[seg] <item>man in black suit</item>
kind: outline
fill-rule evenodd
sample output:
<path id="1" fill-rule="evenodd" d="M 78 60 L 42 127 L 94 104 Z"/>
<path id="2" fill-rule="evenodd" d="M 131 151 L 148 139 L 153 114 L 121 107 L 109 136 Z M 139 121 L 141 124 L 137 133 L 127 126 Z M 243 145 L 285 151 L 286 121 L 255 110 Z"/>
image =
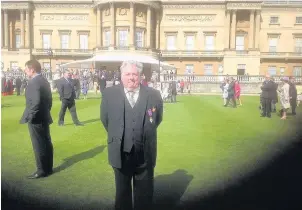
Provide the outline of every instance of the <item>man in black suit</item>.
<path id="1" fill-rule="evenodd" d="M 20 78 L 21 77 L 17 77 L 16 82 L 16 88 L 17 96 L 21 95 L 20 94 L 20 93 L 22 82 Z"/>
<path id="2" fill-rule="evenodd" d="M 270 80 L 270 76 L 268 75 L 266 75 L 265 80 L 262 85 L 261 88 L 262 92 L 261 94 L 262 112 L 261 117 L 266 117 L 270 118 L 271 116 L 271 112 L 272 112 L 271 108 L 272 108 L 271 106 L 274 93 L 276 87 L 274 83 Z"/>
<path id="3" fill-rule="evenodd" d="M 228 89 L 228 96 L 226 104 L 223 106 L 227 107 L 230 101 L 231 99 L 232 101 L 233 107 L 235 108 L 237 107 L 235 98 L 234 94 L 235 92 L 234 87 L 235 89 L 235 81 L 233 77 L 230 78 L 230 83 Z"/>
<path id="4" fill-rule="evenodd" d="M 295 78 L 293 77 L 288 78 L 290 79 L 289 85 L 290 85 L 289 91 L 290 103 L 292 111 L 292 115 L 296 115 L 297 99 L 297 91 L 295 83 Z"/>
<path id="5" fill-rule="evenodd" d="M 74 86 L 75 86 L 74 82 L 71 78 L 71 74 L 68 70 L 64 70 L 64 77 L 58 80 L 57 84 L 58 86 L 58 92 L 60 96 L 60 100 L 62 101 L 61 109 L 59 115 L 59 123 L 58 121 L 59 126 L 63 126 L 64 124 L 64 118 L 66 111 L 67 107 L 68 108 L 71 114 L 72 118 L 73 121 L 76 126 L 82 126 L 83 124 L 79 122 L 76 111 L 75 101 L 76 95 Z"/>
<path id="6" fill-rule="evenodd" d="M 176 81 L 172 81 L 171 88 L 171 101 L 172 103 L 176 103 L 177 90 L 177 86 Z"/>
<path id="7" fill-rule="evenodd" d="M 163 113 L 163 102 L 160 93 L 155 89 L 140 85 L 140 75 L 142 71 L 142 64 L 134 61 L 124 61 L 121 67 L 121 78 L 122 84 L 106 88 L 103 92 L 101 107 L 101 120 L 108 134 L 108 149 L 109 163 L 113 168 L 115 176 L 116 189 L 115 208 L 119 210 L 123 209 L 125 210 L 132 209 L 132 187 L 131 182 L 133 178 L 134 209 L 142 209 L 146 210 L 151 208 L 153 193 L 154 168 L 156 164 L 157 144 L 157 127 L 161 124 Z"/>
<path id="8" fill-rule="evenodd" d="M 53 121 L 50 113 L 52 106 L 52 95 L 50 85 L 46 79 L 41 75 L 41 66 L 39 62 L 35 60 L 29 60 L 26 64 L 25 72 L 30 79 L 27 87 L 25 95 L 26 99 L 26 107 L 22 117 L 20 121 L 21 124 L 28 123 L 29 132 L 30 134 L 35 156 L 37 171 L 32 174 L 27 178 L 35 179 L 48 176 L 52 173 L 53 167 L 53 146 L 51 141 L 50 130 L 49 126 Z"/>

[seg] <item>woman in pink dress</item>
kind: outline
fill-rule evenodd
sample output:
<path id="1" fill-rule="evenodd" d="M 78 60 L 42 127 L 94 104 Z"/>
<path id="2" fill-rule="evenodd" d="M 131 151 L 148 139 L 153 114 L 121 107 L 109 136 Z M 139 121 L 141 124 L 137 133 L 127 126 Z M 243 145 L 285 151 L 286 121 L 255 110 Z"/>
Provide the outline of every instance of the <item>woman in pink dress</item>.
<path id="1" fill-rule="evenodd" d="M 241 88 L 238 80 L 236 80 L 235 83 L 235 88 L 234 86 L 235 94 L 235 99 L 238 100 L 239 106 L 242 106 L 241 99 L 240 100 Z"/>

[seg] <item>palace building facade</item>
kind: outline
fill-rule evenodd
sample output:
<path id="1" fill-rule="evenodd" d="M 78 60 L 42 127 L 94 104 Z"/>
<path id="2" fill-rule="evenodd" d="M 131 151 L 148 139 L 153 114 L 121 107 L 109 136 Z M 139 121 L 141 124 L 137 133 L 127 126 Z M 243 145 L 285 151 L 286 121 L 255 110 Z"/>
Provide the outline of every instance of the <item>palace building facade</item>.
<path id="1" fill-rule="evenodd" d="M 2 69 L 24 67 L 24 63 L 31 58 L 35 58 L 39 60 L 44 68 L 51 68 L 53 72 L 62 64 L 78 60 L 90 58 L 96 55 L 121 54 L 131 52 L 148 55 L 174 65 L 177 69 L 177 74 L 214 75 L 222 74 L 237 75 L 262 75 L 266 74 L 277 75 L 289 75 L 302 76 L 302 0 L 210 0 L 190 1 L 168 0 L 155 1 L 95 0 L 84 0 L 80 1 L 70 0 L 44 0 L 12 1 L 3 0 L 1 6 L 1 55 Z M 83 64 L 81 68 L 91 68 Z"/>

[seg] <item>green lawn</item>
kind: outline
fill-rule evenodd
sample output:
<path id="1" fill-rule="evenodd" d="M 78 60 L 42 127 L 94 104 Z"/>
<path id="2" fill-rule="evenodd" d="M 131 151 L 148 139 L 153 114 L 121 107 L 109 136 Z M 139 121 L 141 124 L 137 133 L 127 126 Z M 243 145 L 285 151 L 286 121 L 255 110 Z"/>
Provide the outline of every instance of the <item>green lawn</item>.
<path id="1" fill-rule="evenodd" d="M 288 142 L 281 142 L 278 137 L 292 131 L 293 127 L 289 125 L 295 120 L 291 117 L 286 121 L 282 121 L 275 113 L 271 119 L 260 117 L 258 108 L 259 102 L 259 97 L 253 96 L 243 96 L 242 100 L 244 105 L 236 109 L 223 107 L 221 96 L 180 96 L 178 104 L 164 104 L 164 119 L 158 130 L 158 157 L 155 172 L 155 201 L 175 203 L 179 200 L 185 201 L 193 198 L 198 194 L 207 194 L 212 190 L 223 187 L 230 183 L 236 178 L 252 170 L 272 154 L 278 153 Z M 60 128 L 57 125 L 60 102 L 55 94 L 52 115 L 55 123 L 51 125 L 51 134 L 54 147 L 54 165 L 56 173 L 47 178 L 38 180 L 29 180 L 24 177 L 35 171 L 34 157 L 27 126 L 18 124 L 24 108 L 26 98 L 14 96 L 2 97 L 2 188 L 10 191 L 13 195 L 28 199 L 32 197 L 38 200 L 56 201 L 55 208 L 61 207 L 66 203 L 76 209 L 88 205 L 85 209 L 93 209 L 93 207 L 102 205 L 111 206 L 114 201 L 114 180 L 113 171 L 107 161 L 106 134 L 99 119 L 100 113 L 100 98 L 91 98 L 87 100 L 80 100 L 76 102 L 79 119 L 87 125 L 83 127 L 75 127 L 72 123 L 69 112 L 66 113 L 65 126 Z M 302 114 L 300 106 L 297 113 Z"/>

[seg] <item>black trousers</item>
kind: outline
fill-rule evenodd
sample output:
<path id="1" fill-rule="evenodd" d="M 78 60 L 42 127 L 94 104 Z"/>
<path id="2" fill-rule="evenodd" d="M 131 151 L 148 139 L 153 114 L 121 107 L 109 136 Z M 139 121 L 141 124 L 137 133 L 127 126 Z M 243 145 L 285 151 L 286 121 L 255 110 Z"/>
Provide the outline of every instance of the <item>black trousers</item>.
<path id="1" fill-rule="evenodd" d="M 238 106 L 236 105 L 236 101 L 234 95 L 230 94 L 232 95 L 228 95 L 228 96 L 225 106 L 228 106 L 230 101 L 231 100 L 232 100 L 233 106 L 234 107 Z"/>
<path id="2" fill-rule="evenodd" d="M 154 184 L 153 186 L 154 176 L 154 169 L 152 166 L 148 166 L 146 163 L 142 164 L 138 164 L 137 157 L 140 157 L 135 152 L 133 148 L 130 153 L 122 152 L 122 169 L 113 168 L 115 176 L 116 193 L 115 204 L 115 210 L 147 210 L 152 208 L 153 192 Z M 134 206 L 132 203 L 132 187 L 131 183 L 133 179 L 133 186 Z"/>
<path id="3" fill-rule="evenodd" d="M 72 119 L 75 124 L 79 122 L 76 111 L 75 101 L 74 99 L 72 100 L 62 99 L 61 109 L 59 115 L 59 124 L 63 124 L 64 123 L 64 119 L 66 111 L 67 107 L 68 108 L 72 117 Z"/>
<path id="4" fill-rule="evenodd" d="M 50 124 L 34 124 L 28 123 L 28 126 L 31 139 L 35 157 L 37 170 L 37 173 L 43 173 L 47 174 L 51 172 L 52 172 L 53 166 L 53 146 L 51 140 L 49 125 Z"/>
<path id="5" fill-rule="evenodd" d="M 272 111 L 271 109 L 272 99 L 264 98 L 261 99 L 262 109 L 262 116 L 265 116 L 270 117 L 271 115 L 271 111 Z"/>
<path id="6" fill-rule="evenodd" d="M 20 94 L 20 90 L 21 88 L 20 87 L 16 87 L 17 96 L 21 95 Z"/>
<path id="7" fill-rule="evenodd" d="M 292 98 L 291 100 L 290 98 L 290 103 L 292 111 L 292 114 L 296 114 L 297 100 L 297 98 Z"/>

